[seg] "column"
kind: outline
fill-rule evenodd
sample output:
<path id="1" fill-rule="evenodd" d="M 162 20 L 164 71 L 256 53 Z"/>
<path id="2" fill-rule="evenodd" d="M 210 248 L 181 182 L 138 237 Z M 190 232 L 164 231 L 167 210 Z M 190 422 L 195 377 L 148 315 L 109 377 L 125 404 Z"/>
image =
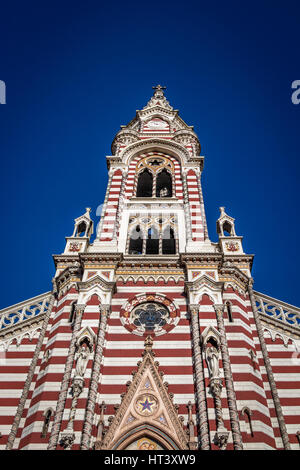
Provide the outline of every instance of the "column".
<path id="1" fill-rule="evenodd" d="M 55 413 L 54 418 L 51 434 L 49 441 L 48 450 L 55 450 L 57 445 L 59 436 L 60 428 L 66 401 L 73 365 L 75 355 L 76 345 L 76 336 L 80 329 L 82 317 L 85 309 L 85 305 L 77 304 L 75 308 L 75 320 L 71 340 L 63 378 L 60 392 Z"/>
<path id="2" fill-rule="evenodd" d="M 108 305 L 100 305 L 100 319 L 99 324 L 97 341 L 90 384 L 88 399 L 85 417 L 81 442 L 81 450 L 88 450 L 90 446 L 90 443 L 92 428 L 94 413 L 96 403 L 101 364 L 103 353 L 107 320 L 108 319 L 110 306 Z"/>
<path id="3" fill-rule="evenodd" d="M 224 305 L 215 305 L 214 306 L 216 313 L 218 329 L 220 334 L 220 343 L 223 367 L 229 410 L 233 441 L 234 449 L 237 450 L 243 450 L 242 438 L 239 423 L 239 419 L 236 402 L 236 397 L 234 389 L 234 385 L 230 363 L 229 353 L 227 344 L 225 328 L 223 314 L 224 309 Z"/>
<path id="4" fill-rule="evenodd" d="M 190 305 L 191 320 L 192 332 L 192 341 L 194 357 L 194 363 L 196 382 L 195 384 L 196 388 L 196 394 L 198 409 L 199 416 L 200 434 L 200 450 L 210 450 L 209 431 L 208 426 L 207 411 L 205 391 L 205 386 L 204 373 L 200 343 L 199 322 L 199 305 Z"/>

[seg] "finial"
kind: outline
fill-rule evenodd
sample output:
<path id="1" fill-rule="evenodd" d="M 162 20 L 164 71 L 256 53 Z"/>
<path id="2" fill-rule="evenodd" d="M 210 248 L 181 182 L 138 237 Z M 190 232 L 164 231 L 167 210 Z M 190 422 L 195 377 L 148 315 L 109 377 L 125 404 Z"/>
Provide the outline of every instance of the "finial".
<path id="1" fill-rule="evenodd" d="M 156 86 L 154 87 L 155 86 L 151 87 L 155 90 L 154 93 L 154 97 L 156 98 L 160 98 L 164 97 L 164 92 L 162 91 L 166 89 L 166 87 L 159 85 Z"/>
<path id="2" fill-rule="evenodd" d="M 91 208 L 89 207 L 86 208 L 86 213 L 84 215 L 88 217 L 89 219 L 90 217 Z"/>
<path id="3" fill-rule="evenodd" d="M 219 208 L 221 215 L 224 215 L 225 213 L 225 207 L 224 206 Z"/>

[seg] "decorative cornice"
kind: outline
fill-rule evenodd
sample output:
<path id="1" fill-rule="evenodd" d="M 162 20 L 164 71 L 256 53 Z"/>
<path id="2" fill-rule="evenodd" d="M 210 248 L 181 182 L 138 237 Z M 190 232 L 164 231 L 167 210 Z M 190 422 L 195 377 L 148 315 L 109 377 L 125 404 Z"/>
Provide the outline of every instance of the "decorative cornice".
<path id="1" fill-rule="evenodd" d="M 0 330 L 0 341 L 4 343 L 9 343 L 13 340 L 23 336 L 27 333 L 37 330 L 42 324 L 47 311 L 43 312 L 36 317 L 22 321 L 22 322 L 7 328 Z"/>
<path id="2" fill-rule="evenodd" d="M 209 277 L 205 274 L 193 281 L 187 281 L 185 284 L 187 290 L 193 292 L 193 291 L 197 291 L 203 284 L 208 285 L 214 289 L 221 290 L 223 286 L 223 282 L 216 281 Z"/>
<path id="3" fill-rule="evenodd" d="M 252 267 L 254 258 L 255 255 L 251 254 L 233 255 L 235 256 L 227 255 L 223 254 L 223 260 L 224 266 L 227 262 L 231 264 L 244 263 L 249 264 L 251 271 Z"/>
<path id="4" fill-rule="evenodd" d="M 120 153 L 120 157 L 123 162 L 127 162 L 127 159 L 132 155 L 137 153 L 142 150 L 146 147 L 156 147 L 168 152 L 174 152 L 177 157 L 179 156 L 182 160 L 183 165 L 184 164 L 190 161 L 191 156 L 188 150 L 181 144 L 177 143 L 173 141 L 156 138 L 150 138 L 148 139 L 144 139 L 129 145 Z M 204 159 L 204 157 L 201 158 Z"/>
<path id="5" fill-rule="evenodd" d="M 78 254 L 72 255 L 61 254 L 59 255 L 52 255 L 55 265 L 56 269 L 57 268 L 59 263 L 62 264 L 66 265 L 66 267 L 68 267 L 72 266 L 79 261 L 79 257 Z"/>
<path id="6" fill-rule="evenodd" d="M 221 266 L 222 261 L 223 257 L 222 254 L 216 253 L 190 253 L 186 254 L 181 254 L 180 257 L 181 261 L 184 265 L 195 264 L 202 264 L 200 263 L 207 264 L 212 264 L 210 263 L 218 264 L 218 266 Z"/>
<path id="7" fill-rule="evenodd" d="M 87 290 L 96 285 L 100 285 L 102 289 L 108 292 L 113 290 L 115 286 L 115 282 L 108 282 L 106 281 L 98 275 L 97 275 L 92 278 L 84 282 L 78 282 L 79 293 L 80 292 L 84 290 Z"/>
<path id="8" fill-rule="evenodd" d="M 21 331 L 25 327 L 27 328 L 40 321 L 40 320 L 48 310 L 49 306 L 47 304 L 51 298 L 51 292 L 47 292 L 47 293 L 40 295 L 14 305 L 1 310 L 0 313 L 0 338 L 9 335 L 13 332 Z"/>
<path id="9" fill-rule="evenodd" d="M 119 269 L 125 268 L 126 266 L 134 268 L 136 267 L 140 270 L 144 270 L 156 268 L 171 269 L 177 268 L 181 268 L 180 257 L 178 256 L 174 256 L 170 255 L 165 258 L 161 256 L 156 256 L 138 255 L 134 256 L 130 255 L 126 256 L 126 254 L 123 259 L 121 264 L 119 265 Z"/>
<path id="10" fill-rule="evenodd" d="M 281 320 L 278 320 L 267 316 L 263 314 L 258 312 L 259 314 L 260 319 L 263 324 L 267 326 L 271 325 L 271 326 L 276 328 L 276 330 L 282 333 L 284 332 L 284 334 L 294 339 L 299 339 L 300 337 L 300 328 L 294 327 L 282 322 Z"/>
<path id="11" fill-rule="evenodd" d="M 112 252 L 110 253 L 108 252 L 104 253 L 91 252 L 87 253 L 81 253 L 79 256 L 81 262 L 82 262 L 83 266 L 87 263 L 106 263 L 108 262 L 117 264 L 121 262 L 123 258 L 123 254 L 121 253 Z"/>

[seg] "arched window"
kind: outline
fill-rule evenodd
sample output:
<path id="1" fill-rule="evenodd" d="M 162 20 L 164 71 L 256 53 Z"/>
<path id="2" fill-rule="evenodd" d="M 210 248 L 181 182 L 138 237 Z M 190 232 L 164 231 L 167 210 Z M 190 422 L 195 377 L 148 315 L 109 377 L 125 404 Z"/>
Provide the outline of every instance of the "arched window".
<path id="1" fill-rule="evenodd" d="M 172 178 L 170 174 L 167 170 L 163 169 L 157 176 L 156 181 L 156 197 L 162 198 L 163 197 L 172 197 Z"/>
<path id="2" fill-rule="evenodd" d="M 45 411 L 44 416 L 44 422 L 41 434 L 41 438 L 46 438 L 48 432 L 51 419 L 53 411 L 52 409 L 49 409 Z"/>
<path id="3" fill-rule="evenodd" d="M 162 254 L 176 254 L 176 241 L 174 235 L 174 230 L 169 226 L 168 226 L 164 229 L 162 237 Z"/>
<path id="4" fill-rule="evenodd" d="M 77 236 L 80 237 L 85 235 L 87 226 L 86 226 L 85 222 L 82 222 L 78 225 L 77 230 Z"/>
<path id="5" fill-rule="evenodd" d="M 148 236 L 146 242 L 146 254 L 158 254 L 159 252 L 159 234 L 156 228 L 152 226 L 152 227 L 148 229 Z"/>
<path id="6" fill-rule="evenodd" d="M 245 421 L 247 425 L 248 429 L 248 433 L 251 434 L 251 437 L 254 437 L 254 434 L 252 426 L 251 417 L 252 413 L 250 409 L 248 408 L 244 408 L 242 412 L 245 417 Z"/>
<path id="7" fill-rule="evenodd" d="M 231 224 L 227 221 L 225 221 L 222 228 L 223 228 L 223 232 L 224 236 L 234 236 L 233 228 Z"/>
<path id="8" fill-rule="evenodd" d="M 143 235 L 139 225 L 137 225 L 130 235 L 129 248 L 129 254 L 142 254 L 143 252 Z"/>
<path id="9" fill-rule="evenodd" d="M 137 189 L 136 193 L 136 197 L 152 197 L 153 177 L 153 175 L 146 169 L 139 175 L 138 180 Z"/>
<path id="10" fill-rule="evenodd" d="M 226 302 L 226 311 L 229 322 L 233 322 L 232 307 L 231 303 L 230 302 Z"/>
<path id="11" fill-rule="evenodd" d="M 76 302 L 73 302 L 71 305 L 71 309 L 69 317 L 69 323 L 70 323 L 72 328 L 73 328 L 75 319 L 75 312 L 76 306 Z"/>

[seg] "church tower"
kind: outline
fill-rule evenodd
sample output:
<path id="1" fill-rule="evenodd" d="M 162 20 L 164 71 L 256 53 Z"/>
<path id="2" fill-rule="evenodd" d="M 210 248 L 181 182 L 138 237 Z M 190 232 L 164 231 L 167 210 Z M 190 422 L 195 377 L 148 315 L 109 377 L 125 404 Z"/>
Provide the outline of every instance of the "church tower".
<path id="1" fill-rule="evenodd" d="M 126 126 L 122 126 L 112 142 L 112 155 L 107 156 L 108 184 L 100 221 L 91 240 L 94 229 L 90 208 L 75 220 L 73 234 L 67 238 L 64 253 L 54 256 L 56 270 L 52 292 L 0 312 L 9 319 L 14 311 L 32 311 L 32 303 L 40 306 L 39 313 L 9 325 L 11 335 L 0 334 L 0 347 L 13 347 L 19 342 L 20 361 L 26 350 L 22 346 L 34 345 L 24 368 L 26 378 L 16 399 L 16 408 L 12 418 L 3 427 L 6 449 L 187 450 L 289 449 L 299 447 L 300 403 L 293 402 L 295 394 L 282 376 L 293 374 L 296 387 L 300 386 L 300 364 L 292 362 L 300 346 L 300 309 L 253 291 L 251 272 L 253 256 L 243 252 L 242 237 L 236 234 L 235 221 L 221 206 L 217 227 L 218 241 L 211 241 L 208 233 L 201 184 L 204 161 L 199 140 L 191 125 L 186 124 L 165 98 L 164 87 L 157 85 L 148 103 Z M 284 357 L 285 371 L 276 365 Z"/>

